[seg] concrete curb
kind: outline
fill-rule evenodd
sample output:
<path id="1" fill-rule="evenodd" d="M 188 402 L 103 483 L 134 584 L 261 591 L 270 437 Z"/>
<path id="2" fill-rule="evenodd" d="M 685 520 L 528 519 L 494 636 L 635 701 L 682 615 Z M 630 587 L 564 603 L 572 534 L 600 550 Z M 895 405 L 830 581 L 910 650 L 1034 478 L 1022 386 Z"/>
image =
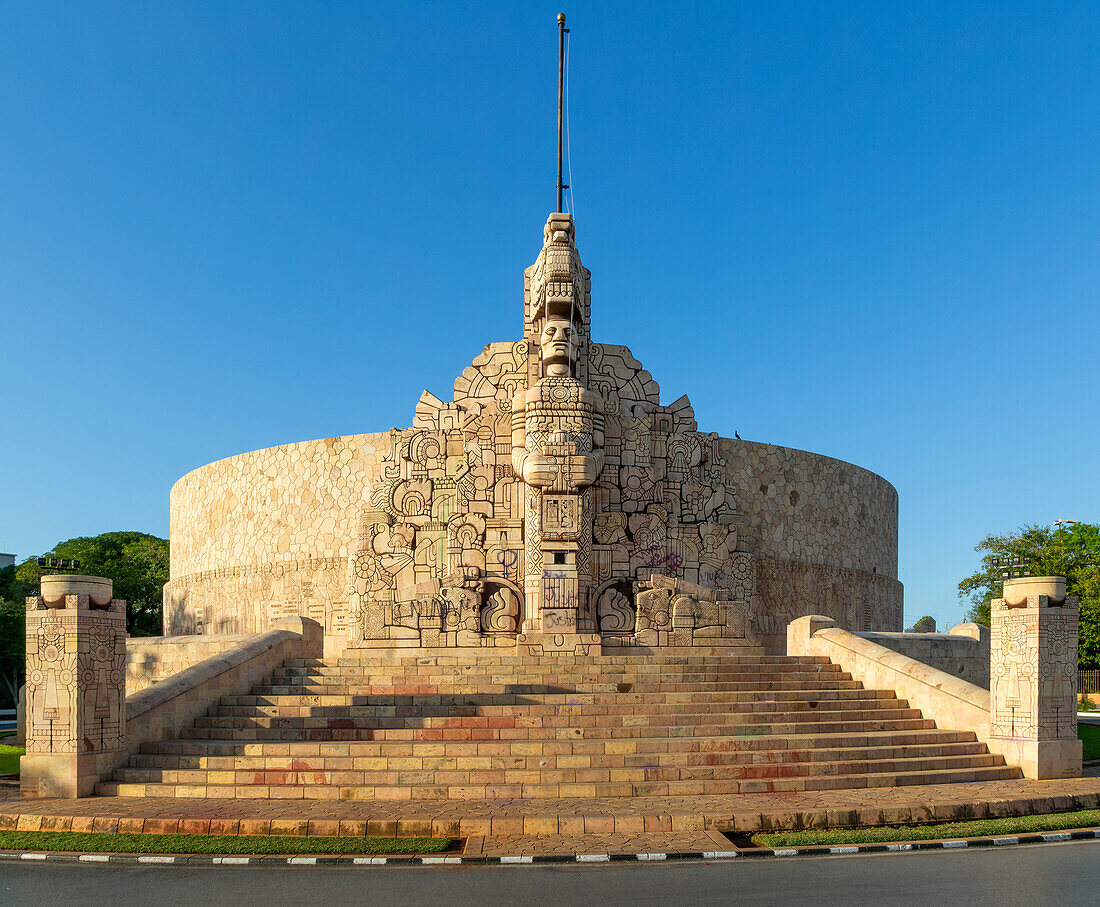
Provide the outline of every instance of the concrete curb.
<path id="1" fill-rule="evenodd" d="M 171 855 L 24 851 L 0 851 L 0 862 L 53 862 L 137 865 L 240 866 L 404 866 L 595 864 L 615 862 L 712 861 L 746 858 L 782 858 L 802 856 L 845 855 L 873 853 L 897 853 L 1038 844 L 1100 839 L 1100 827 L 1062 831 L 986 837 L 852 845 L 821 845 L 785 848 L 750 848 L 713 851 L 657 853 L 605 853 L 562 855 L 525 855 L 482 857 L 466 857 L 455 855 L 369 857 L 311 855 L 305 856 Z"/>

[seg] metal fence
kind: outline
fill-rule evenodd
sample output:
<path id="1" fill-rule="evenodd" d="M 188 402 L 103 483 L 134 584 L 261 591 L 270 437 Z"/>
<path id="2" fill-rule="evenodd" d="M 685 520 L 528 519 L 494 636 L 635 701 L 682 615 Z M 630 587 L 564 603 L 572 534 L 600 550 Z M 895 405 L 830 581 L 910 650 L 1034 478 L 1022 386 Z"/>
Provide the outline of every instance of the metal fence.
<path id="1" fill-rule="evenodd" d="M 1084 671 L 1079 671 L 1078 690 L 1079 693 L 1100 693 L 1100 670 L 1088 670 Z"/>

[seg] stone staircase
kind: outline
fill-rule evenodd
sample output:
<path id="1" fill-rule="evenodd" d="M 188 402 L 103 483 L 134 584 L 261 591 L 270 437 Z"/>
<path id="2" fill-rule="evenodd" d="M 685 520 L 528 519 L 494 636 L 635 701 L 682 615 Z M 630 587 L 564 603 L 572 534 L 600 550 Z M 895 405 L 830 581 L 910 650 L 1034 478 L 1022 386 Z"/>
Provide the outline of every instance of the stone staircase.
<path id="1" fill-rule="evenodd" d="M 98 794 L 119 796 L 377 800 L 685 796 L 879 787 L 1017 778 L 1020 772 L 986 750 L 971 731 L 940 729 L 889 691 L 867 690 L 825 659 L 772 656 L 682 656 L 518 657 L 514 655 L 387 657 L 350 653 L 334 662 L 290 661 L 249 695 L 228 697 L 174 740 L 148 745 L 109 781 L 98 784 Z"/>

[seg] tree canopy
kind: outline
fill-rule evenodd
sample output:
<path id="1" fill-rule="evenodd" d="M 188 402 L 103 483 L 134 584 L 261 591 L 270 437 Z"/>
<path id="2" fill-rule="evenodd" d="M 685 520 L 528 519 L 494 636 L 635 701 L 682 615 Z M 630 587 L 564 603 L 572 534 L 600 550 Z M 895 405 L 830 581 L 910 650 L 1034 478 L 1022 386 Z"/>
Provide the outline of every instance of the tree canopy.
<path id="1" fill-rule="evenodd" d="M 22 597 L 23 587 L 16 578 L 16 566 L 0 567 L 0 702 L 14 704 L 21 681 L 25 659 L 25 605 Z"/>
<path id="2" fill-rule="evenodd" d="M 161 611 L 163 587 L 169 578 L 169 544 L 167 540 L 139 532 L 125 531 L 106 533 L 92 537 L 79 537 L 60 542 L 44 555 L 79 559 L 81 574 L 102 576 L 113 580 L 114 596 L 127 601 L 127 629 L 131 636 L 162 635 Z M 26 594 L 34 594 L 38 587 L 40 576 L 51 571 L 37 566 L 36 558 L 31 557 L 20 564 L 15 572 L 18 581 L 31 589 Z"/>
<path id="3" fill-rule="evenodd" d="M 983 555 L 981 567 L 958 583 L 959 596 L 968 596 L 972 606 L 968 616 L 974 622 L 990 625 L 990 601 L 1001 597 L 1003 590 L 1003 568 L 994 564 L 996 558 L 1019 558 L 1021 565 L 1034 576 L 1065 576 L 1067 581 L 1067 593 L 1080 597 L 1079 661 L 1082 668 L 1100 668 L 1100 525 L 1076 523 L 1059 529 L 1038 525 L 1026 525 L 1013 534 L 985 537 L 975 547 L 975 551 Z"/>

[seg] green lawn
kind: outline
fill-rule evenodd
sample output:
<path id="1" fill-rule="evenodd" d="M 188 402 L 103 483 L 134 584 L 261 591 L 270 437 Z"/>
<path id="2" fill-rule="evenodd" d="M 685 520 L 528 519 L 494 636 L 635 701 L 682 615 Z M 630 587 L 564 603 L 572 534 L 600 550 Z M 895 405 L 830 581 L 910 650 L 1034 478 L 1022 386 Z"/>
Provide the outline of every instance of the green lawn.
<path id="1" fill-rule="evenodd" d="M 251 855 L 280 854 L 338 854 L 361 855 L 392 854 L 433 854 L 449 850 L 453 842 L 448 838 L 322 837 L 195 835 L 178 835 L 0 831 L 0 849 L 13 850 L 107 852 L 157 854 L 228 854 Z"/>
<path id="2" fill-rule="evenodd" d="M 1094 725 L 1078 724 L 1078 735 L 1083 743 L 1083 760 L 1089 760 L 1100 759 L 1100 726 Z"/>
<path id="3" fill-rule="evenodd" d="M 0 774 L 17 774 L 19 770 L 19 757 L 24 754 L 24 748 L 0 744 Z"/>
<path id="4" fill-rule="evenodd" d="M 763 847 L 775 847 L 880 843 L 997 835 L 1006 835 L 1063 830 L 1084 827 L 1100 826 L 1100 810 L 1086 810 L 1074 812 L 1036 815 L 1012 818 L 977 820 L 930 825 L 852 829 L 814 830 L 780 833 L 759 833 L 752 836 L 753 844 Z"/>

